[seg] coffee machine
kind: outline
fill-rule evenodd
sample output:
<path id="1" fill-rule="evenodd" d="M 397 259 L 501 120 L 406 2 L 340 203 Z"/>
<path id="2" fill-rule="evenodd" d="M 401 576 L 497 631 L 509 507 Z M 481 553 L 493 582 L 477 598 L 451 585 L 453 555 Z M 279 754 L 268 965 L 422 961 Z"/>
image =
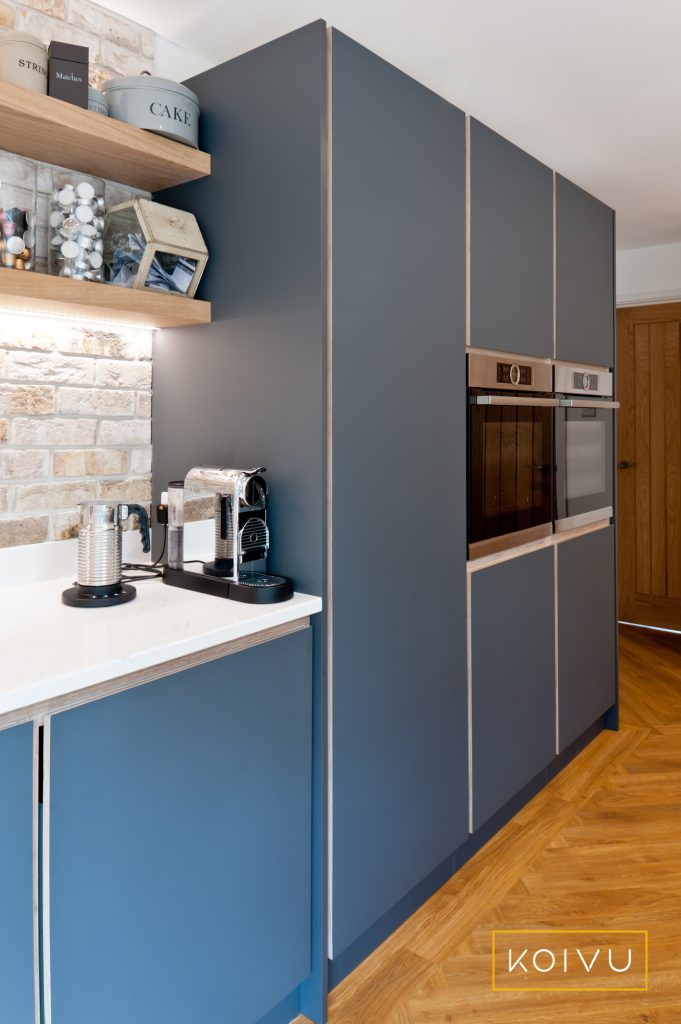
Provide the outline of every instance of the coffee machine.
<path id="1" fill-rule="evenodd" d="M 264 468 L 238 469 L 210 466 L 200 466 L 191 469 L 183 481 L 174 481 L 168 484 L 168 555 L 163 581 L 167 584 L 250 603 L 274 603 L 286 600 L 294 595 L 291 580 L 255 569 L 255 563 L 265 563 L 270 544 L 267 516 L 267 485 L 263 476 Z M 190 488 L 213 494 L 215 514 L 215 558 L 204 564 L 202 572 L 187 571 L 184 560 L 184 512 L 185 494 Z"/>

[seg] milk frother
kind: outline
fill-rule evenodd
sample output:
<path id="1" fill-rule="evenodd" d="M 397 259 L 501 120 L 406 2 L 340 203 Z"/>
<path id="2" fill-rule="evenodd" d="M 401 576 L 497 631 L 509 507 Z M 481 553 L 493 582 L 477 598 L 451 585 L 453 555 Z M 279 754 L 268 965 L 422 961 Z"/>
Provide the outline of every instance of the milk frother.
<path id="1" fill-rule="evenodd" d="M 78 607 L 103 607 L 130 601 L 136 596 L 136 589 L 122 580 L 122 526 L 133 513 L 138 518 L 144 553 L 150 550 L 148 515 L 142 505 L 103 501 L 86 501 L 79 504 L 78 557 L 78 572 L 76 585 L 63 592 L 62 599 L 65 604 Z"/>

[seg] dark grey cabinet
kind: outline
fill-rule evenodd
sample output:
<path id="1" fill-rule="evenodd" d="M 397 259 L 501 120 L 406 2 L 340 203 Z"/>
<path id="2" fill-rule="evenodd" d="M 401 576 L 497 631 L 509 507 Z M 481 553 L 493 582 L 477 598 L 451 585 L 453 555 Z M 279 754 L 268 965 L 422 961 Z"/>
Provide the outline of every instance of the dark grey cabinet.
<path id="1" fill-rule="evenodd" d="M 140 1022 L 162 1024 L 225 1020 L 255 1024 L 309 975 L 311 962 L 310 921 L 312 672 L 310 629 L 52 717 L 49 803 L 52 1020 L 57 1024 Z M 7 1020 L 22 1022 L 27 1018 L 9 1013 Z"/>
<path id="2" fill-rule="evenodd" d="M 470 121 L 470 341 L 472 346 L 550 358 L 553 353 L 553 175 L 550 169 L 475 119 Z"/>
<path id="3" fill-rule="evenodd" d="M 614 326 L 614 213 L 612 209 L 562 176 L 556 174 L 556 354 L 558 359 L 605 366 L 613 366 Z"/>
<path id="4" fill-rule="evenodd" d="M 333 52 L 333 574 L 333 954 L 335 959 L 455 850 L 467 835 L 465 601 L 465 361 L 465 118 L 459 110 L 340 33 L 332 33 Z"/>
<path id="5" fill-rule="evenodd" d="M 200 463 L 266 467 L 269 489 L 268 523 L 271 534 L 270 570 L 292 577 L 296 590 L 319 595 L 325 592 L 326 522 L 326 439 L 325 234 L 326 180 L 323 173 L 326 132 L 326 25 L 320 20 L 200 74 L 187 84 L 198 94 L 201 108 L 200 145 L 212 155 L 212 176 L 162 193 L 161 201 L 195 213 L 210 252 L 200 294 L 212 301 L 212 323 L 206 327 L 157 331 L 154 336 L 154 439 L 153 492 L 156 501 L 169 482 Z M 311 886 L 313 894 L 313 973 L 300 991 L 299 1010 L 318 1023 L 326 1003 L 326 701 L 326 683 L 322 673 L 324 628 L 320 615 L 313 618 L 313 856 Z"/>
<path id="6" fill-rule="evenodd" d="M 616 643 L 615 548 L 614 527 L 610 527 L 558 544 L 558 641 L 559 747 L 562 752 L 616 702 Z"/>
<path id="7" fill-rule="evenodd" d="M 154 498 L 196 463 L 267 464 L 270 488 L 271 569 L 292 576 L 297 589 L 324 595 L 324 615 L 313 628 L 313 974 L 300 990 L 300 1009 L 313 1020 L 323 1016 L 329 932 L 332 936 L 330 977 L 335 983 L 395 927 L 410 900 L 413 910 L 468 835 L 468 777 L 466 635 L 466 257 L 465 120 L 461 111 L 346 37 L 317 22 L 199 75 L 189 83 L 201 98 L 201 145 L 213 154 L 212 177 L 164 193 L 161 200 L 196 212 L 211 254 L 200 292 L 213 301 L 213 323 L 205 328 L 156 332 L 154 344 Z M 474 817 L 477 827 L 552 760 L 555 750 L 553 553 L 543 551 L 473 575 L 474 698 L 473 703 Z M 553 173 L 479 122 L 471 122 L 471 343 L 476 346 L 548 358 L 553 352 Z M 563 309 L 579 309 L 594 273 L 570 271 L 569 233 L 563 228 Z M 327 901 L 326 836 L 330 837 L 331 902 Z"/>
<path id="8" fill-rule="evenodd" d="M 461 111 L 340 33 L 332 32 L 330 50 L 325 25 L 318 22 L 196 77 L 190 84 L 202 101 L 202 143 L 213 155 L 213 176 L 167 193 L 162 200 L 195 211 L 212 252 L 201 290 L 213 300 L 214 322 L 203 331 L 157 331 L 154 350 L 154 494 L 194 464 L 208 461 L 267 465 L 271 500 L 272 569 L 291 575 L 298 589 L 329 596 L 315 646 L 315 936 L 316 978 L 326 966 L 324 903 L 326 875 L 321 841 L 326 790 L 324 639 L 334 639 L 326 654 L 333 698 L 332 863 L 334 958 L 351 946 L 456 849 L 467 835 L 466 641 L 465 365 L 465 120 Z M 331 104 L 326 106 L 326 58 L 332 59 Z M 327 127 L 332 128 L 331 177 L 327 178 Z M 320 1007 L 304 1000 L 300 1008 L 316 1020 Z M 331 181 L 331 222 L 324 218 Z"/>
<path id="9" fill-rule="evenodd" d="M 33 724 L 29 723 L 0 731 L 0 1016 L 0 1020 L 17 1024 L 33 1024 L 36 1018 L 35 1004 L 33 922 L 33 817 L 34 795 L 33 760 Z"/>
<path id="10" fill-rule="evenodd" d="M 555 754 L 554 554 L 552 549 L 545 549 L 473 572 L 471 582 L 472 672 L 472 762 L 473 828 L 477 829 L 549 764 Z"/>

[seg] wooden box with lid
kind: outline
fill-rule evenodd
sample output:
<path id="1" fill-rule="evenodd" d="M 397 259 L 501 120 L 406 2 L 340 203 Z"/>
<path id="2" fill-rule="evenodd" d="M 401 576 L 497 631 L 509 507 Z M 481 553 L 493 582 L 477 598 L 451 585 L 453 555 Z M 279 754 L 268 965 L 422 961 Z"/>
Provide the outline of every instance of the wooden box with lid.
<path id="1" fill-rule="evenodd" d="M 104 239 L 104 252 L 108 281 L 113 284 L 140 289 L 146 288 L 170 292 L 190 298 L 194 296 L 208 258 L 208 252 L 195 217 L 191 214 L 140 197 L 112 208 L 107 215 Z"/>

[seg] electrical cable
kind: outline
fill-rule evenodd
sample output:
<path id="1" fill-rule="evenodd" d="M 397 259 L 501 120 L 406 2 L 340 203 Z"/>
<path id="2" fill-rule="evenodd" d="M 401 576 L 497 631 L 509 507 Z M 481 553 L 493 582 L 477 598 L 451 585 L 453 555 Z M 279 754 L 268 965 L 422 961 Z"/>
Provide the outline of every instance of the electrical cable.
<path id="1" fill-rule="evenodd" d="M 162 549 L 159 557 L 155 562 L 150 564 L 142 563 L 125 563 L 121 566 L 123 571 L 130 571 L 141 573 L 141 575 L 129 576 L 122 576 L 123 582 L 137 582 L 163 577 L 163 569 L 159 567 L 164 557 L 167 543 L 168 526 L 164 523 L 164 532 Z"/>

